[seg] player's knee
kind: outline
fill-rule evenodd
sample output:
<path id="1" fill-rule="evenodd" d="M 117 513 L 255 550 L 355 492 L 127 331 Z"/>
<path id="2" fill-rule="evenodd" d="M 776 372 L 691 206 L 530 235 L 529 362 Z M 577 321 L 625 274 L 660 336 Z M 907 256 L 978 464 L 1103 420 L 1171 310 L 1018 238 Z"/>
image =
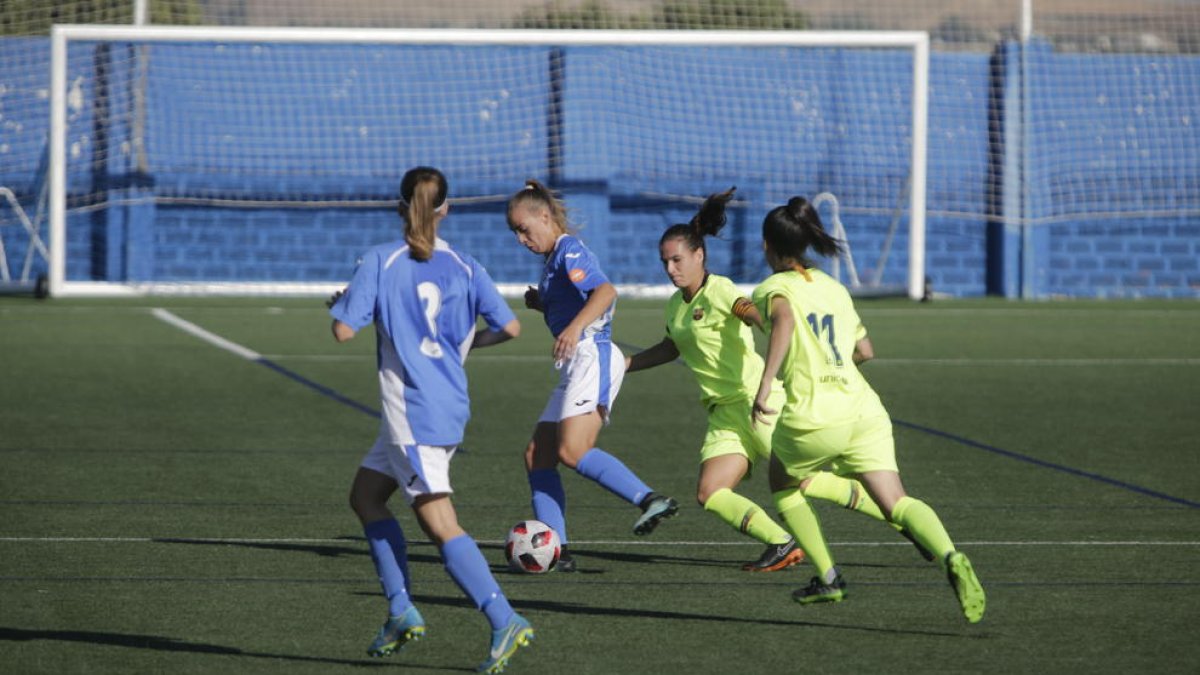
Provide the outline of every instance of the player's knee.
<path id="1" fill-rule="evenodd" d="M 358 490 L 352 489 L 348 498 L 348 502 L 350 507 L 363 523 L 367 523 L 387 517 L 389 515 L 386 508 L 386 503 L 380 503 L 370 495 Z"/>
<path id="2" fill-rule="evenodd" d="M 576 469 L 579 461 L 586 450 L 581 450 L 568 444 L 562 444 L 557 449 L 557 460 L 571 469 Z"/>

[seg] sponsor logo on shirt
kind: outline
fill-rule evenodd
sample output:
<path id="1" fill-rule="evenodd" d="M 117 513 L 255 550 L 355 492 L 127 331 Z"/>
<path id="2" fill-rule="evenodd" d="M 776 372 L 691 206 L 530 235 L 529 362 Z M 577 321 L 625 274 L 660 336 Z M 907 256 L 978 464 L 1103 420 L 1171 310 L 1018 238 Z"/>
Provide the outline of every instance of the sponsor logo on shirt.
<path id="1" fill-rule="evenodd" d="M 563 256 L 567 259 L 572 259 L 577 258 L 582 254 L 578 253 L 567 253 Z"/>
<path id="2" fill-rule="evenodd" d="M 578 283 L 582 281 L 586 278 L 586 272 L 582 269 L 578 268 L 574 268 L 569 271 L 568 276 L 571 281 L 575 283 Z"/>

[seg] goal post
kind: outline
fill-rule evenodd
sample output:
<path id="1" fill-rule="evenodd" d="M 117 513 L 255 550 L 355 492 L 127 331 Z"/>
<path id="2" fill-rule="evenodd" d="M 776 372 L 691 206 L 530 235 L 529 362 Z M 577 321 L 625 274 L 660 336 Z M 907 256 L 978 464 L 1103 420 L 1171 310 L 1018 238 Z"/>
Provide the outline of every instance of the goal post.
<path id="1" fill-rule="evenodd" d="M 699 195 L 716 190 L 715 181 L 733 181 L 750 199 L 743 236 L 754 239 L 763 214 L 786 193 L 813 195 L 831 190 L 839 197 L 847 237 L 860 257 L 866 248 L 857 240 L 855 208 L 885 222 L 906 215 L 907 253 L 898 287 L 913 299 L 924 295 L 929 39 L 927 33 L 910 31 L 688 31 L 368 29 L 57 25 L 51 31 L 49 219 L 49 290 L 52 295 L 171 293 L 264 294 L 322 294 L 348 278 L 347 266 L 311 264 L 331 238 L 360 251 L 385 239 L 328 233 L 329 223 L 305 224 L 276 238 L 286 246 L 314 249 L 286 251 L 296 268 L 272 259 L 269 274 L 232 264 L 221 267 L 205 256 L 205 242 L 233 258 L 259 255 L 233 249 L 246 241 L 265 247 L 270 235 L 249 228 L 217 237 L 185 213 L 172 213 L 169 232 L 139 209 L 225 208 L 255 222 L 291 217 L 312 220 L 325 208 L 388 214 L 389 239 L 396 237 L 393 190 L 407 167 L 443 158 L 446 144 L 471 142 L 449 160 L 451 182 L 469 172 L 471 189 L 451 203 L 465 216 L 465 240 L 448 236 L 475 255 L 477 246 L 503 235 L 471 228 L 471 217 L 498 206 L 527 177 L 539 178 L 562 190 L 571 207 L 576 189 L 586 192 L 612 172 L 627 184 L 654 184 L 645 191 Z M 832 135 L 854 133 L 854 124 L 822 119 L 821 86 L 849 94 L 861 85 L 852 77 L 779 93 L 774 79 L 757 87 L 764 100 L 781 95 L 780 117 L 761 123 L 763 138 L 743 139 L 744 125 L 719 142 L 717 169 L 688 172 L 723 130 L 704 120 L 678 122 L 669 115 L 690 114 L 688 100 L 703 106 L 720 97 L 700 75 L 669 71 L 672 56 L 705 49 L 701 62 L 737 61 L 729 81 L 788 71 L 789 62 L 772 60 L 791 50 L 878 50 L 888 54 L 888 71 L 862 107 L 884 111 L 840 111 L 848 118 L 874 115 L 889 122 L 859 139 L 831 141 Z M 654 101 L 662 88 L 691 86 L 688 78 L 700 78 L 697 88 L 634 120 L 600 108 L 617 96 L 573 99 L 580 85 L 570 69 L 562 79 L 506 71 L 495 52 L 473 53 L 492 46 L 514 50 L 514 60 L 528 57 L 529 48 L 651 51 L 669 64 L 636 94 Z M 197 49 L 195 59 L 226 59 L 213 72 L 242 74 L 237 60 L 262 51 L 286 51 L 285 58 L 304 58 L 307 50 L 334 49 L 311 57 L 321 66 L 272 62 L 260 67 L 249 63 L 230 100 L 215 100 L 205 92 L 224 89 L 207 79 L 208 62 L 160 74 L 157 44 Z M 693 155 L 675 178 L 671 167 L 644 169 L 635 163 L 658 161 L 629 150 L 635 166 L 618 165 L 603 135 L 590 136 L 586 125 L 593 118 L 653 150 L 661 137 L 681 138 Z M 435 63 L 477 80 L 497 76 L 497 83 L 451 99 L 474 106 L 466 115 L 425 105 L 457 84 L 447 80 L 425 83 L 434 91 L 414 91 L 404 65 L 412 58 L 414 63 Z M 774 143 L 801 150 L 809 136 L 825 146 L 820 175 L 800 179 L 771 164 Z M 72 45 L 93 46 L 86 68 L 102 69 L 112 81 L 93 82 L 71 70 Z M 586 171 L 562 158 L 564 128 L 570 142 L 595 141 Z M 888 173 L 888 187 L 868 207 L 838 193 L 840 179 L 853 194 L 875 189 L 875 171 Z M 192 272 L 161 273 L 161 260 L 173 255 L 172 247 L 185 247 L 198 261 Z M 288 99 L 308 77 L 323 98 L 318 114 Z M 166 158 L 206 174 L 189 182 L 164 177 L 155 163 Z M 79 222 L 112 208 L 125 210 L 86 237 L 71 230 Z M 885 159 L 870 149 L 873 142 L 907 154 L 899 165 L 880 168 Z M 173 138 L 210 125 L 212 149 Z M 911 60 L 899 82 L 890 81 L 892 51 L 906 52 Z M 388 75 L 370 84 L 371 102 L 352 100 L 365 72 Z M 221 115 L 253 117 L 255 126 L 224 134 Z M 622 64 L 600 64 L 591 73 L 626 82 Z M 837 156 L 838 146 L 866 155 L 864 173 L 850 175 L 859 158 Z M 358 186 L 330 201 L 327 186 L 340 181 Z M 499 282 L 521 285 L 520 273 L 498 272 L 484 260 Z M 603 218 L 592 218 L 585 238 L 603 231 Z M 117 181 L 107 175 L 117 160 L 128 164 Z M 525 104 L 520 124 L 510 123 L 510 108 Z M 138 65 L 108 66 L 116 52 Z M 795 71 L 795 80 L 820 79 L 820 72 Z M 746 176 L 737 170 L 751 160 L 760 174 Z M 255 133 L 279 132 L 279 139 L 260 143 Z M 620 262 L 605 265 L 621 286 Z M 107 98 L 129 100 L 118 115 Z M 350 53 L 359 62 L 326 63 Z M 905 120 L 896 121 L 895 106 L 906 105 Z M 387 158 L 391 140 L 405 148 Z M 175 55 L 167 59 L 175 66 L 192 57 Z M 399 57 L 381 48 L 414 50 Z M 770 175 L 774 189 L 754 184 Z M 173 77 L 170 92 L 155 89 Z M 325 105 L 340 96 L 340 109 Z M 810 131 L 806 123 L 830 126 Z"/>

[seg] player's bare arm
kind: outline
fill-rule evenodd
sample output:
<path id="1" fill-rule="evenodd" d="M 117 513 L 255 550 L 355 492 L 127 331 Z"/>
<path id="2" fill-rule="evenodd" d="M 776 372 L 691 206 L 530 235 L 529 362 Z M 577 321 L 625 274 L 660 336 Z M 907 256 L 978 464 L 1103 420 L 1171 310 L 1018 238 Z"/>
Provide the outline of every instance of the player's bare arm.
<path id="1" fill-rule="evenodd" d="M 349 341 L 355 336 L 356 330 L 344 323 L 338 320 L 333 320 L 331 328 L 334 338 L 337 342 L 342 343 Z"/>
<path id="2" fill-rule="evenodd" d="M 873 346 L 869 338 L 865 337 L 856 342 L 852 359 L 855 364 L 859 365 L 874 358 Z"/>
<path id="3" fill-rule="evenodd" d="M 613 284 L 606 282 L 591 291 L 587 301 L 572 321 L 558 336 L 554 346 L 553 355 L 556 361 L 566 359 L 572 356 L 584 329 L 604 314 L 617 298 L 617 292 Z"/>
<path id="4" fill-rule="evenodd" d="M 679 357 L 680 353 L 674 342 L 668 337 L 664 337 L 661 342 L 634 355 L 626 357 L 626 372 L 632 372 L 652 368 L 673 361 Z"/>
<path id="5" fill-rule="evenodd" d="M 750 299 L 742 297 L 733 302 L 732 313 L 749 326 L 756 327 L 761 330 L 765 327 L 761 315 Z"/>
<path id="6" fill-rule="evenodd" d="M 781 296 L 774 296 L 771 301 L 770 311 L 772 323 L 764 369 L 752 411 L 752 422 L 756 424 L 761 421 L 766 422 L 766 416 L 778 413 L 766 404 L 771 392 L 772 383 L 781 367 L 790 346 L 791 335 L 795 328 L 795 319 L 789 303 Z"/>
<path id="7" fill-rule="evenodd" d="M 487 328 L 480 329 L 475 334 L 472 344 L 471 349 L 479 348 L 496 345 L 520 336 L 520 325 L 519 320 L 514 319 L 497 331 L 493 331 Z"/>

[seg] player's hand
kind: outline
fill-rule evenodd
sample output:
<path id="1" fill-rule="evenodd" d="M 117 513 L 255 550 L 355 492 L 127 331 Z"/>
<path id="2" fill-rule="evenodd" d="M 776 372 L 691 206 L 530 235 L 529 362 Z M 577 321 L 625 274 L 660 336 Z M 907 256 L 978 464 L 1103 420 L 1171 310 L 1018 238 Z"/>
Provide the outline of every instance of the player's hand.
<path id="1" fill-rule="evenodd" d="M 562 362 L 572 357 L 579 341 L 580 335 L 568 327 L 560 333 L 556 340 L 553 351 L 553 355 L 556 362 Z"/>
<path id="2" fill-rule="evenodd" d="M 525 307 L 531 309 L 541 312 L 543 309 L 538 291 L 534 286 L 528 286 L 524 296 Z"/>
<path id="3" fill-rule="evenodd" d="M 752 427 L 756 427 L 759 422 L 766 424 L 770 422 L 769 417 L 777 414 L 778 410 L 770 408 L 767 404 L 768 395 L 759 395 L 754 402 L 752 409 Z"/>
<path id="4" fill-rule="evenodd" d="M 331 309 L 336 302 L 345 294 L 345 289 L 341 289 L 333 294 L 333 295 L 324 302 L 327 308 Z"/>

